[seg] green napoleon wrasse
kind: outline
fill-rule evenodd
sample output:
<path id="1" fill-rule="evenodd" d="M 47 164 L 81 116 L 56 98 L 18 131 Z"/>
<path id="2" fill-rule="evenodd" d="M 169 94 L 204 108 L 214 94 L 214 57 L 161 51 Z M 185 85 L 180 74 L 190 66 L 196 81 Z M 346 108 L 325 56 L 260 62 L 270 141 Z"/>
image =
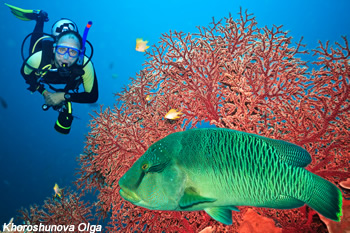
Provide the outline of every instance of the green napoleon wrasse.
<path id="1" fill-rule="evenodd" d="M 227 129 L 211 128 L 209 129 L 193 129 L 181 132 L 173 133 L 151 145 L 144 155 L 140 157 L 119 181 L 121 196 L 135 205 L 154 210 L 181 211 L 196 211 L 203 210 L 216 220 L 228 225 L 232 224 L 232 210 L 239 211 L 236 206 L 250 206 L 280 209 L 288 209 L 300 207 L 306 204 L 322 215 L 334 221 L 340 221 L 342 202 L 342 195 L 340 190 L 332 183 L 304 169 L 311 161 L 310 154 L 304 149 L 294 144 L 284 141 L 272 139 L 248 133 Z"/>

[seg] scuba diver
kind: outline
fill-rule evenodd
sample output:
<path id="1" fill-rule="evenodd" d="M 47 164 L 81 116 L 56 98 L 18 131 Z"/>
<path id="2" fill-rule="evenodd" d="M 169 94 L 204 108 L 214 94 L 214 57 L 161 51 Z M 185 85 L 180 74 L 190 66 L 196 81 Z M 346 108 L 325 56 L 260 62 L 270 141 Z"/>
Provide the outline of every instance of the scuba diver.
<path id="1" fill-rule="evenodd" d="M 28 90 L 33 93 L 37 91 L 44 96 L 45 103 L 42 110 L 47 110 L 51 107 L 60 113 L 54 127 L 59 132 L 63 134 L 69 134 L 73 118 L 72 111 L 72 102 L 81 103 L 95 103 L 98 98 L 98 87 L 96 75 L 94 67 L 91 61 L 93 50 L 91 43 L 86 40 L 87 33 L 91 25 L 91 20 L 86 26 L 83 37 L 80 36 L 77 25 L 71 20 L 64 18 L 57 21 L 52 25 L 51 35 L 43 32 L 44 23 L 49 20 L 47 13 L 41 10 L 27 10 L 12 6 L 5 3 L 16 17 L 22 20 L 36 20 L 34 31 L 25 38 L 22 45 L 22 57 L 24 62 L 21 68 L 21 73 L 29 87 Z M 23 53 L 23 48 L 25 41 L 31 36 L 29 51 L 29 57 L 25 59 Z M 91 53 L 90 57 L 85 56 L 85 44 L 88 43 L 91 49 Z M 56 88 L 57 84 L 63 84 L 64 88 Z M 84 91 L 78 89 L 82 85 Z"/>

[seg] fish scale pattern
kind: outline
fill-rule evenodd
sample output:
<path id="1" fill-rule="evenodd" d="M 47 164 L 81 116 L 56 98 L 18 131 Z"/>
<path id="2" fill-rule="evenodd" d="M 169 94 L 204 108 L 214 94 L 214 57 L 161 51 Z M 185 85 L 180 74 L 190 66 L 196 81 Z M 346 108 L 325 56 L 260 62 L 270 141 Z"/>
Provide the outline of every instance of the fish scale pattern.
<path id="1" fill-rule="evenodd" d="M 279 157 L 281 160 L 286 161 L 290 164 L 295 166 L 304 167 L 311 163 L 311 157 L 309 153 L 305 150 L 300 147 L 294 147 L 291 143 L 283 141 L 266 138 L 264 140 L 267 142 L 272 146 L 278 150 Z M 291 146 L 293 146 L 293 150 L 290 149 Z"/>
<path id="2" fill-rule="evenodd" d="M 312 178 L 306 170 L 300 167 L 293 166 L 281 160 L 275 148 L 259 137 L 247 133 L 221 130 L 203 132 L 205 135 L 198 136 L 202 139 L 198 146 L 202 151 L 201 155 L 207 159 L 204 162 L 208 165 L 205 170 L 206 176 L 211 178 L 217 186 L 216 189 L 221 191 L 234 205 L 251 205 L 265 207 L 271 207 L 279 202 L 285 202 L 284 198 L 293 197 L 304 202 L 308 200 L 310 189 L 312 186 Z M 211 156 L 206 155 L 211 154 Z"/>

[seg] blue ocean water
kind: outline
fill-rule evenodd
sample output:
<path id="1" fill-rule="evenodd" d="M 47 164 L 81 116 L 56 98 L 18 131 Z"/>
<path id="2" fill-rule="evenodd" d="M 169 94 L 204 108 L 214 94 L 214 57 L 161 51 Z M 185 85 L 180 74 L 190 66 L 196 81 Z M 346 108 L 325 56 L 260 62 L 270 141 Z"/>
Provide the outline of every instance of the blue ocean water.
<path id="1" fill-rule="evenodd" d="M 240 8 L 254 14 L 258 22 L 258 27 L 277 25 L 284 25 L 284 30 L 288 30 L 296 43 L 302 37 L 309 50 L 318 47 L 318 41 L 343 42 L 341 36 L 350 36 L 350 2 L 346 0 L 331 1 L 327 0 L 302 0 L 288 1 L 266 0 L 255 1 L 233 0 L 211 1 L 206 0 L 152 1 L 87 1 L 83 2 L 62 0 L 58 1 L 25 1 L 13 0 L 6 3 L 27 9 L 42 9 L 49 13 L 50 21 L 45 24 L 45 32 L 49 33 L 53 23 L 63 17 L 70 18 L 78 24 L 81 33 L 89 20 L 93 21 L 93 25 L 89 33 L 88 40 L 92 42 L 94 49 L 93 61 L 97 74 L 100 96 L 98 101 L 104 108 L 115 103 L 114 93 L 120 92 L 123 86 L 129 83 L 129 77 L 133 77 L 140 70 L 145 59 L 144 53 L 135 52 L 135 40 L 140 37 L 148 40 L 150 44 L 156 44 L 163 33 L 173 30 L 188 32 L 197 32 L 196 26 L 208 26 L 213 17 L 218 20 L 231 14 L 235 19 Z M 43 98 L 38 93 L 32 94 L 26 90 L 27 86 L 20 74 L 21 60 L 20 49 L 23 38 L 32 31 L 35 23 L 20 20 L 14 17 L 2 1 L 0 5 L 0 46 L 0 96 L 7 104 L 7 108 L 0 106 L 0 224 L 8 222 L 10 218 L 17 215 L 17 211 L 22 207 L 26 208 L 35 203 L 41 205 L 46 198 L 53 195 L 53 187 L 56 182 L 62 187 L 72 186 L 74 175 L 78 166 L 76 159 L 83 150 L 85 137 L 90 129 L 86 126 L 91 118 L 89 114 L 98 107 L 85 104 L 73 104 L 74 114 L 81 118 L 73 120 L 73 127 L 70 135 L 61 135 L 53 129 L 58 113 L 51 110 L 46 112 L 42 111 Z"/>

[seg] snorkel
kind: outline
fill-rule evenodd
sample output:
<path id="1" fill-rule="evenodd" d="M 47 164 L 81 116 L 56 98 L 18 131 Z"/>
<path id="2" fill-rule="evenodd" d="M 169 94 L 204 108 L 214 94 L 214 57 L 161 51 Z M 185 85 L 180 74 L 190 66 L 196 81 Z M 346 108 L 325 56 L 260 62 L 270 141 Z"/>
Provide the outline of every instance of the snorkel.
<path id="1" fill-rule="evenodd" d="M 89 21 L 86 26 L 84 32 L 82 40 L 82 46 L 81 51 L 77 64 L 79 65 L 83 65 L 84 58 L 85 52 L 86 47 L 85 47 L 87 35 L 89 30 L 92 25 L 92 21 Z"/>

